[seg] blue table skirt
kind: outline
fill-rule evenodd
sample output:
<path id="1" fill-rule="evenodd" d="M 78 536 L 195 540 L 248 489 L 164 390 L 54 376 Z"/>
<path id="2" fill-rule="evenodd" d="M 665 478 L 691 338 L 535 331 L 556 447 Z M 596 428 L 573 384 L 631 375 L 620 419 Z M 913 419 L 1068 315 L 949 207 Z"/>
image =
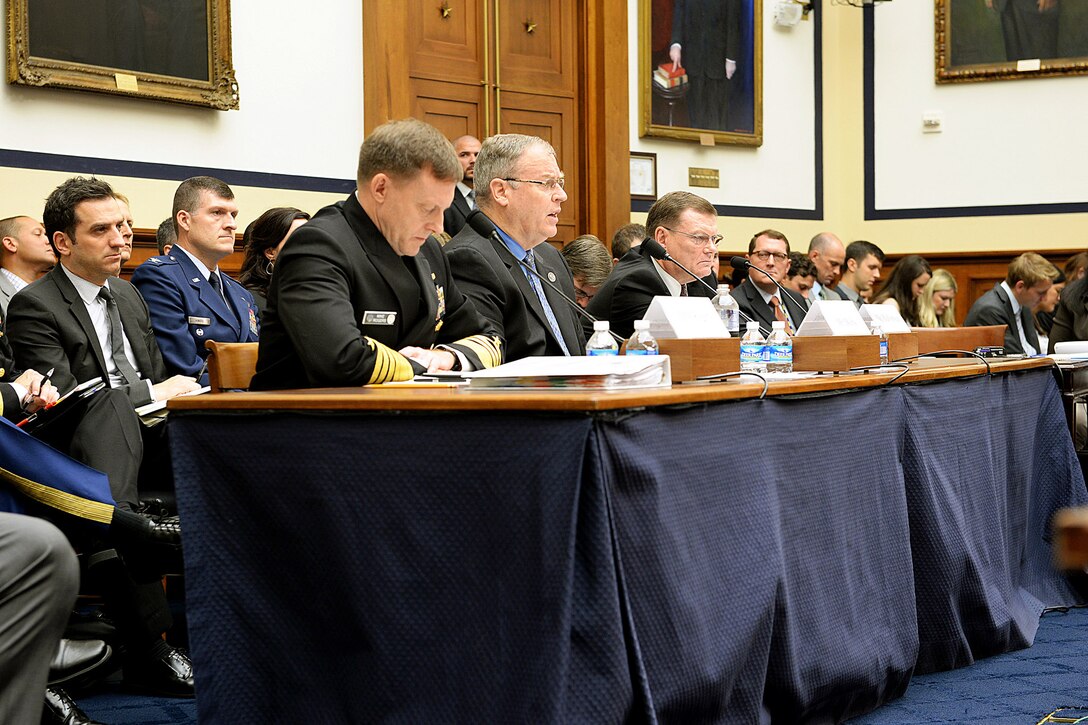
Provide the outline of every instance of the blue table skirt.
<path id="1" fill-rule="evenodd" d="M 170 416 L 170 432 L 185 539 L 187 603 L 201 723 L 288 722 L 794 722 L 840 720 L 872 709 L 904 692 L 912 672 L 967 665 L 975 658 L 1031 644 L 1041 608 L 1082 599 L 1050 566 L 1049 520 L 1055 508 L 1088 503 L 1052 374 L 1033 371 L 985 378 L 850 392 L 829 397 L 739 402 L 603 414 L 462 413 L 400 414 L 194 413 Z"/>

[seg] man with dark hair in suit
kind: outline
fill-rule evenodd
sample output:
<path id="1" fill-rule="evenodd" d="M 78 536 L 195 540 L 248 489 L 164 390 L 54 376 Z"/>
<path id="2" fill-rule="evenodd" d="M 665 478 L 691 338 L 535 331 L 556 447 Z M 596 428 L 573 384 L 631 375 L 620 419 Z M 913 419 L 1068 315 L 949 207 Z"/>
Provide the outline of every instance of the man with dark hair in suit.
<path id="1" fill-rule="evenodd" d="M 1006 325 L 1004 345 L 1006 354 L 1019 354 L 1034 355 L 1046 351 L 1041 349 L 1031 309 L 1046 295 L 1059 273 L 1054 266 L 1038 254 L 1026 253 L 1017 257 L 1009 264 L 1006 279 L 984 294 L 973 304 L 964 321 L 965 326 Z M 1054 336 L 1059 342 L 1066 333 L 1059 328 Z M 1055 327 L 1060 317 L 1060 313 L 1055 319 Z"/>
<path id="2" fill-rule="evenodd" d="M 56 263 L 56 258 L 46 234 L 44 225 L 34 219 L 23 215 L 0 220 L 0 314 L 6 316 L 7 308 L 11 298 L 19 291 L 48 272 Z"/>
<path id="3" fill-rule="evenodd" d="M 872 292 L 875 283 L 879 280 L 885 255 L 878 246 L 868 241 L 858 240 L 848 245 L 845 251 L 845 262 L 842 276 L 834 291 L 842 299 L 852 301 L 859 309 L 864 302 L 862 293 Z"/>
<path id="4" fill-rule="evenodd" d="M 174 226 L 174 222 L 173 218 L 169 218 L 162 221 L 156 231 L 156 240 L 159 255 L 165 255 L 169 254 L 177 239 L 177 234 Z"/>
<path id="5" fill-rule="evenodd" d="M 481 148 L 481 143 L 476 137 L 469 135 L 458 137 L 453 143 L 456 155 L 463 171 L 463 178 L 457 183 L 453 198 L 453 202 L 445 211 L 443 217 L 444 232 L 452 238 L 462 229 L 469 213 L 476 208 L 475 193 L 473 189 L 475 162 Z"/>
<path id="6" fill-rule="evenodd" d="M 625 337 L 632 335 L 634 320 L 642 319 L 655 296 L 712 296 L 712 292 L 673 262 L 654 260 L 644 243 L 619 261 L 586 310 L 600 319 L 608 320 L 613 331 Z M 703 279 L 712 273 L 718 243 L 721 239 L 717 226 L 717 209 L 705 199 L 689 192 L 676 191 L 665 194 L 652 205 L 648 213 L 646 225 L 648 236 L 662 245 L 673 259 Z"/>
<path id="7" fill-rule="evenodd" d="M 676 0 L 673 15 L 672 43 L 669 53 L 674 66 L 682 66 L 686 70 L 690 86 L 687 102 L 690 125 L 695 128 L 728 131 L 727 107 L 729 92 L 729 82 L 734 76 L 741 51 L 741 0 Z"/>
<path id="8" fill-rule="evenodd" d="M 387 122 L 373 131 L 360 148 L 356 191 L 344 201 L 321 209 L 308 223 L 298 228 L 277 258 L 271 281 L 252 389 L 351 386 L 407 380 L 420 372 L 490 367 L 502 362 L 502 341 L 461 292 L 453 278 L 445 255 L 433 235 L 441 232 L 442 212 L 448 207 L 462 170 L 451 145 L 434 127 L 414 119 Z"/>
<path id="9" fill-rule="evenodd" d="M 646 227 L 637 223 L 631 223 L 621 226 L 614 234 L 611 241 L 611 249 L 613 264 L 618 263 L 631 249 L 640 245 L 647 235 Z"/>
<path id="10" fill-rule="evenodd" d="M 769 333 L 774 321 L 785 321 L 787 333 L 794 334 L 804 318 L 807 310 L 805 301 L 800 294 L 783 294 L 773 282 L 782 283 L 790 268 L 790 248 L 788 240 L 781 232 L 771 229 L 766 229 L 755 234 L 750 241 L 747 257 L 752 266 L 747 279 L 732 292 L 742 313 L 752 319 L 758 321 L 762 330 Z"/>
<path id="11" fill-rule="evenodd" d="M 175 192 L 173 207 L 177 239 L 170 255 L 152 257 L 135 269 L 132 280 L 147 303 L 156 339 L 168 372 L 197 377 L 202 385 L 207 383 L 205 342 L 256 342 L 258 338 L 257 306 L 251 293 L 219 269 L 219 262 L 234 251 L 237 208 L 233 192 L 227 184 L 213 177 L 199 176 L 184 180 Z"/>
<path id="12" fill-rule="evenodd" d="M 579 319 L 563 297 L 522 267 L 528 266 L 557 286 L 571 301 L 575 296 L 572 274 L 558 251 L 545 241 L 555 235 L 562 203 L 567 199 L 564 177 L 552 146 L 538 137 L 516 134 L 504 134 L 487 138 L 476 161 L 474 188 L 479 209 L 497 228 L 501 241 L 482 237 L 468 224 L 445 248 L 454 277 L 480 313 L 494 325 L 506 341 L 506 360 L 543 355 L 583 355 L 585 339 Z"/>

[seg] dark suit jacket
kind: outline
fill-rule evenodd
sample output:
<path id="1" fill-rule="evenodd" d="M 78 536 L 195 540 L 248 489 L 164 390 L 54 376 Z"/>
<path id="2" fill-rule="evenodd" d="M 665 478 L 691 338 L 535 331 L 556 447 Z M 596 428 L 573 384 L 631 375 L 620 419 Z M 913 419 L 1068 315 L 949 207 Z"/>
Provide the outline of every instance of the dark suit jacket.
<path id="1" fill-rule="evenodd" d="M 702 76 L 719 79 L 725 78 L 726 62 L 727 58 L 742 63 L 741 32 L 742 18 L 740 0 L 678 0 L 674 3 L 672 42 L 681 44 L 682 65 L 690 76 Z"/>
<path id="2" fill-rule="evenodd" d="M 973 304 L 964 321 L 965 326 L 1006 325 L 1004 347 L 1007 354 L 1020 354 L 1024 353 L 1009 296 L 999 282 L 994 288 L 983 295 Z M 1038 351 L 1039 342 L 1031 310 L 1022 306 L 1020 314 L 1027 341 Z"/>
<path id="3" fill-rule="evenodd" d="M 742 312 L 760 323 L 762 334 L 766 335 L 771 329 L 775 318 L 772 307 L 763 298 L 759 291 L 750 280 L 746 280 L 732 290 L 732 294 Z M 794 327 L 794 332 L 799 328 L 808 310 L 793 299 L 794 293 L 783 295 L 779 292 L 780 299 L 784 299 L 784 303 Z M 796 297 L 800 298 L 800 294 L 796 293 Z"/>
<path id="4" fill-rule="evenodd" d="M 442 343 L 463 353 L 476 369 L 501 363 L 502 341 L 460 291 L 438 242 L 431 236 L 415 257 L 399 257 L 359 204 L 354 193 L 344 201 L 321 209 L 308 223 L 297 230 L 277 258 L 267 298 L 268 306 L 262 324 L 257 368 L 251 388 L 270 389 L 360 385 L 412 377 L 410 362 L 396 351 L 406 346 L 428 347 Z"/>
<path id="5" fill-rule="evenodd" d="M 47 274 L 18 293 L 10 302 L 7 329 L 19 366 L 44 372 L 53 369 L 51 381 L 62 394 L 91 378 L 100 377 L 108 383 L 104 354 L 83 300 L 58 264 Z M 108 285 L 116 299 L 123 329 L 132 347 L 138 373 L 154 384 L 165 380 L 168 375 L 151 326 L 147 305 L 132 284 L 119 278 L 109 278 Z M 141 381 L 134 385 L 120 385 L 136 407 L 152 401 L 146 383 Z"/>
<path id="6" fill-rule="evenodd" d="M 22 420 L 25 416 L 22 411 L 22 402 L 12 386 L 5 384 L 0 384 L 0 415 L 16 422 Z M 15 366 L 14 355 L 12 351 L 9 339 L 0 326 L 0 383 L 7 383 L 15 380 L 19 373 Z"/>
<path id="7" fill-rule="evenodd" d="M 231 302 L 230 309 L 223 298 L 201 274 L 191 259 L 181 250 L 171 254 L 149 258 L 134 271 L 132 281 L 146 301 L 150 311 L 152 324 L 164 361 L 170 373 L 196 377 L 202 370 L 208 353 L 204 344 L 208 339 L 220 342 L 256 342 L 258 338 L 257 308 L 251 293 L 226 275 L 221 274 L 225 292 Z M 206 375 L 200 382 L 206 384 Z"/>
<path id="8" fill-rule="evenodd" d="M 1088 340 L 1088 278 L 1083 278 L 1071 284 L 1062 291 L 1061 297 L 1055 312 L 1049 338 L 1049 352 L 1053 352 L 1055 344 L 1059 342 L 1082 340 Z"/>
<path id="9" fill-rule="evenodd" d="M 627 253 L 616 265 L 589 304 L 587 311 L 597 318 L 609 321 L 611 330 L 624 337 L 629 337 L 633 332 L 633 321 L 642 319 L 655 296 L 669 296 L 669 290 L 657 271 L 655 262 L 644 245 L 640 245 Z M 698 282 L 694 281 L 686 285 L 690 296 L 712 297 L 712 292 Z"/>
<path id="10" fill-rule="evenodd" d="M 465 225 L 467 217 L 471 211 L 467 201 L 459 188 L 455 188 L 453 197 L 453 201 L 450 207 L 446 209 L 443 215 L 443 222 L 444 230 L 451 238 L 457 235 Z"/>
<path id="11" fill-rule="evenodd" d="M 455 279 L 480 313 L 499 329 L 506 342 L 507 361 L 533 356 L 563 354 L 538 298 L 518 263 L 504 246 L 479 235 L 468 225 L 444 247 Z M 542 284 L 546 297 L 558 323 L 560 331 L 571 355 L 584 355 L 585 337 L 576 312 L 554 291 Z M 549 244 L 543 243 L 534 247 L 537 271 L 546 278 L 555 277 L 552 281 L 573 301 L 575 294 L 572 275 L 562 255 Z"/>

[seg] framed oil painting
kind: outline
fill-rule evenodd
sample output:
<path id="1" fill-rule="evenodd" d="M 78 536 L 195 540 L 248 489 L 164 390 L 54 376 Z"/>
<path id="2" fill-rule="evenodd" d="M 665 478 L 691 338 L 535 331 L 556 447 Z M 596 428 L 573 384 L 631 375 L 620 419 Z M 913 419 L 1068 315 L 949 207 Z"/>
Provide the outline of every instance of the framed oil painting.
<path id="1" fill-rule="evenodd" d="M 1011 79 L 1088 73 L 1088 3 L 1083 0 L 935 0 L 935 30 L 936 82 L 942 83 Z"/>
<path id="2" fill-rule="evenodd" d="M 719 143 L 758 146 L 762 144 L 762 0 L 639 0 L 639 53 L 640 135 Z"/>
<path id="3" fill-rule="evenodd" d="M 95 91 L 204 106 L 222 110 L 238 109 L 239 97 L 231 56 L 230 0 L 9 0 L 7 18 L 8 82 L 16 84 Z"/>

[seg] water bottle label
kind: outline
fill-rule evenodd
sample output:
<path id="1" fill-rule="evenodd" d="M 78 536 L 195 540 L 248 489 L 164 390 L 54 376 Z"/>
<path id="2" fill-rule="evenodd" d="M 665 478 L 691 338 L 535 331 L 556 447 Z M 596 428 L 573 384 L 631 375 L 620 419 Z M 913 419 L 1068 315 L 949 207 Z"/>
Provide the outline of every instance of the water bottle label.
<path id="1" fill-rule="evenodd" d="M 592 356 L 606 356 L 611 355 L 613 356 L 618 355 L 618 350 L 614 348 L 609 349 L 591 349 L 587 350 L 587 355 Z"/>
<path id="2" fill-rule="evenodd" d="M 759 344 L 742 344 L 740 347 L 740 361 L 743 363 L 757 364 L 763 360 L 764 345 Z"/>
<path id="3" fill-rule="evenodd" d="M 761 362 L 765 363 L 769 362 L 771 358 L 771 349 L 769 345 L 763 345 L 761 351 Z"/>
<path id="4" fill-rule="evenodd" d="M 781 364 L 792 363 L 792 345 L 770 345 L 769 348 L 769 357 L 768 361 L 772 364 Z"/>
<path id="5" fill-rule="evenodd" d="M 888 340 L 880 340 L 880 350 L 879 354 L 882 361 L 887 361 L 889 353 L 888 348 Z"/>
<path id="6" fill-rule="evenodd" d="M 737 310 L 733 309 L 725 310 L 725 321 L 726 327 L 731 333 L 739 331 L 739 314 Z"/>
<path id="7" fill-rule="evenodd" d="M 625 355 L 657 355 L 659 351 L 650 349 L 633 349 L 627 348 Z"/>

